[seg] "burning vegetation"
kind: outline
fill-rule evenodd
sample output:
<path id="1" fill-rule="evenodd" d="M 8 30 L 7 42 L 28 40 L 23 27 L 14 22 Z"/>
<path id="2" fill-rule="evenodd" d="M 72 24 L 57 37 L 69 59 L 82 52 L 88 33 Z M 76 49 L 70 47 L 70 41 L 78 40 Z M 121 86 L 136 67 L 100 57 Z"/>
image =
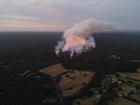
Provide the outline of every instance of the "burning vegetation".
<path id="1" fill-rule="evenodd" d="M 69 53 L 72 58 L 75 53 L 82 54 L 80 53 L 85 52 L 96 47 L 96 45 L 95 38 L 91 36 L 92 34 L 100 32 L 106 32 L 113 31 L 113 30 L 112 26 L 103 22 L 98 21 L 93 19 L 88 19 L 90 20 L 86 20 L 74 25 L 73 27 L 65 31 L 61 39 L 58 43 L 59 44 L 55 47 L 55 51 L 56 55 L 58 55 L 63 52 L 69 52 Z"/>

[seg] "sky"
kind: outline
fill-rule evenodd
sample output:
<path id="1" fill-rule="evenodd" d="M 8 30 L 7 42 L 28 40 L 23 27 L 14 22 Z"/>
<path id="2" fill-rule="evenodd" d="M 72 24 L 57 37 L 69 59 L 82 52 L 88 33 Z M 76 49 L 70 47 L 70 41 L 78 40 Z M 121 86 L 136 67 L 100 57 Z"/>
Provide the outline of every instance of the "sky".
<path id="1" fill-rule="evenodd" d="M 116 26 L 125 30 L 138 31 L 140 31 L 140 0 L 0 0 L 0 31 L 63 31 L 71 26 L 76 23 L 86 19 L 92 18 L 103 21 L 108 22 Z"/>

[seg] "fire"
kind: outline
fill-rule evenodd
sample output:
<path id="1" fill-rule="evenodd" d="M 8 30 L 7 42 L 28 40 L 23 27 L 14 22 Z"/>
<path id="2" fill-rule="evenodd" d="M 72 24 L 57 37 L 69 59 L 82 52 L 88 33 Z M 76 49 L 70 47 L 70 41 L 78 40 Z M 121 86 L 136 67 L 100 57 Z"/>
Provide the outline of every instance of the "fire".
<path id="1" fill-rule="evenodd" d="M 77 39 L 79 40 L 72 40 L 71 44 L 70 48 L 71 46 L 71 48 L 79 45 L 83 45 L 83 46 L 87 44 L 86 40 L 82 39 Z"/>
<path id="2" fill-rule="evenodd" d="M 80 38 L 76 39 L 70 40 L 68 45 L 70 46 L 64 46 L 63 52 L 64 50 L 64 52 L 69 50 L 70 49 L 80 45 L 81 46 L 83 46 L 87 44 L 87 41 L 85 39 Z"/>

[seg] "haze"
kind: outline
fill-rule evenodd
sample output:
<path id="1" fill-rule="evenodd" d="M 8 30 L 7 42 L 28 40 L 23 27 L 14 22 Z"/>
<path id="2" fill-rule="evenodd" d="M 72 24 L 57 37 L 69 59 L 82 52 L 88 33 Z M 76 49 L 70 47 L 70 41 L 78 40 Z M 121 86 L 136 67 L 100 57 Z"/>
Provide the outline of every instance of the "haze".
<path id="1" fill-rule="evenodd" d="M 140 29 L 140 20 L 139 22 L 140 16 L 140 1 L 138 0 L 0 0 L 0 31 L 63 31 L 68 28 L 72 26 L 72 24 L 79 22 L 85 19 L 92 18 L 98 19 L 104 21 L 110 22 L 111 24 L 115 24 L 115 26 L 119 27 L 125 30 L 135 30 L 139 31 Z"/>

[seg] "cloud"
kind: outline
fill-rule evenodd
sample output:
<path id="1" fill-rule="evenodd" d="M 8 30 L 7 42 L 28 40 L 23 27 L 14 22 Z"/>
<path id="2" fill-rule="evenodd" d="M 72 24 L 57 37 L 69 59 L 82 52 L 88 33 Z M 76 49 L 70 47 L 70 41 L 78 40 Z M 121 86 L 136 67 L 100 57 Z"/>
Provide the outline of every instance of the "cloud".
<path id="1" fill-rule="evenodd" d="M 64 0 L 0 0 L 0 20 L 15 21 L 27 22 L 42 23 L 60 24 L 64 24 L 66 27 L 70 27 L 73 24 L 85 19 L 90 18 L 95 18 L 100 20 L 109 21 L 112 23 L 116 23 L 126 29 L 135 29 L 140 30 L 140 23 L 135 20 L 140 18 L 140 5 L 139 7 L 140 1 L 132 0 L 83 0 L 70 0 L 72 1 Z"/>

